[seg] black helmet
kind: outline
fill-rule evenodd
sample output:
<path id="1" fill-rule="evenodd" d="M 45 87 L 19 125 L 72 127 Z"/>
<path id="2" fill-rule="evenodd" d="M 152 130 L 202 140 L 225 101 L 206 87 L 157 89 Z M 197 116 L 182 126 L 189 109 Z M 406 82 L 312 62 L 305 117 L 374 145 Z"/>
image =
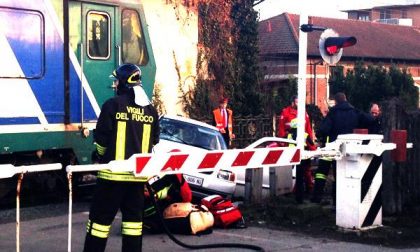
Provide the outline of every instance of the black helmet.
<path id="1" fill-rule="evenodd" d="M 117 88 L 117 94 L 120 94 L 126 92 L 135 86 L 141 85 L 141 71 L 139 67 L 133 64 L 124 64 L 120 66 L 115 70 L 114 71 L 110 77 L 119 81 Z"/>

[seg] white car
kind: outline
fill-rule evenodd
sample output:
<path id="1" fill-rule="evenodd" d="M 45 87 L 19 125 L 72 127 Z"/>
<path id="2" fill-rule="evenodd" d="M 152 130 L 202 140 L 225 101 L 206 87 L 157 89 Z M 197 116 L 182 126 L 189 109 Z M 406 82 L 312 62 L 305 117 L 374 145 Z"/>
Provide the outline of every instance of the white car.
<path id="1" fill-rule="evenodd" d="M 223 138 L 217 128 L 202 122 L 191 119 L 178 116 L 170 116 L 166 115 L 159 118 L 160 128 L 160 142 L 154 148 L 153 152 L 164 152 L 179 151 L 192 153 L 207 150 L 223 150 L 227 148 Z M 194 171 L 182 174 L 189 184 L 193 192 L 193 197 L 200 199 L 209 195 L 218 194 L 224 197 L 231 197 L 235 190 L 236 185 L 235 180 L 235 173 L 228 170 L 217 170 L 213 172 L 205 172 L 201 173 Z"/>
<path id="2" fill-rule="evenodd" d="M 277 186 L 277 193 L 280 194 L 290 193 L 293 189 L 294 183 L 294 166 L 290 165 L 289 166 L 275 167 L 263 167 L 263 179 L 262 184 L 263 190 L 262 192 L 264 197 L 268 196 L 270 187 L 269 180 L 270 168 L 276 169 L 275 173 L 277 178 L 276 182 Z M 265 137 L 256 141 L 245 148 L 245 149 L 262 148 L 267 148 L 281 146 L 287 147 L 291 143 L 296 144 L 296 141 L 290 139 L 270 137 Z M 236 180 L 237 186 L 235 191 L 234 196 L 239 198 L 244 197 L 245 191 L 245 169 L 239 169 L 235 171 L 236 176 Z"/>

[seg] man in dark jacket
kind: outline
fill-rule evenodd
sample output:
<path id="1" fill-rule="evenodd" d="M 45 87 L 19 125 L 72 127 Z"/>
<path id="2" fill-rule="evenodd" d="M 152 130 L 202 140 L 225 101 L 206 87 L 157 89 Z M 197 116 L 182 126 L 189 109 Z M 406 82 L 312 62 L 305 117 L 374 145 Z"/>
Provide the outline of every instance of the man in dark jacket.
<path id="1" fill-rule="evenodd" d="M 359 127 L 361 120 L 363 120 L 362 115 L 359 111 L 352 106 L 347 100 L 345 94 L 340 92 L 334 96 L 335 104 L 330 110 L 327 115 L 322 122 L 318 131 L 320 135 L 324 136 L 329 137 L 329 142 L 335 141 L 338 135 L 342 134 L 346 134 L 353 133 L 354 129 Z"/>
<path id="2" fill-rule="evenodd" d="M 343 134 L 348 134 L 353 133 L 354 128 L 358 128 L 362 121 L 367 120 L 362 113 L 356 109 L 348 102 L 344 93 L 338 93 L 334 96 L 335 106 L 332 107 L 322 122 L 319 128 L 318 134 L 323 141 L 324 145 L 326 143 L 335 141 L 338 135 Z M 315 185 L 311 201 L 317 203 L 321 202 L 328 173 L 331 167 L 335 170 L 336 162 L 331 159 L 319 159 L 318 168 L 315 174 Z M 333 185 L 333 200 L 335 203 L 335 182 Z"/>
<path id="3" fill-rule="evenodd" d="M 141 85 L 141 70 L 134 64 L 124 64 L 113 73 L 114 83 L 117 89 L 117 96 L 106 101 L 102 107 L 94 134 L 94 139 L 96 143 L 96 152 L 91 156 L 101 163 L 107 163 L 113 160 L 125 160 L 137 153 L 150 153 L 153 146 L 159 142 L 159 131 L 158 114 L 150 102 Z M 144 198 L 144 184 L 148 179 L 144 177 L 135 177 L 132 172 L 115 172 L 105 169 L 98 172 L 97 186 L 91 205 L 84 248 L 84 252 L 99 251 L 104 251 L 113 220 L 118 211 L 121 210 L 122 216 L 122 251 L 142 251 L 142 238 Z"/>

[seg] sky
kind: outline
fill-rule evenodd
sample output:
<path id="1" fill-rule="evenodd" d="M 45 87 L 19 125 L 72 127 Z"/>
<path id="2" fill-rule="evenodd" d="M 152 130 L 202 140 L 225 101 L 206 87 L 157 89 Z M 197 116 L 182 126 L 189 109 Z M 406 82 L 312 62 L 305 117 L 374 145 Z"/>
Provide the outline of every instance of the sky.
<path id="1" fill-rule="evenodd" d="M 420 0 L 265 0 L 264 2 L 254 7 L 260 14 L 260 20 L 264 20 L 271 17 L 279 15 L 284 12 L 287 12 L 295 14 L 300 14 L 304 7 L 307 12 L 310 16 L 315 16 L 339 18 L 347 18 L 347 13 L 342 12 L 339 10 L 345 10 L 369 8 L 376 6 L 407 4 L 420 4 Z"/>

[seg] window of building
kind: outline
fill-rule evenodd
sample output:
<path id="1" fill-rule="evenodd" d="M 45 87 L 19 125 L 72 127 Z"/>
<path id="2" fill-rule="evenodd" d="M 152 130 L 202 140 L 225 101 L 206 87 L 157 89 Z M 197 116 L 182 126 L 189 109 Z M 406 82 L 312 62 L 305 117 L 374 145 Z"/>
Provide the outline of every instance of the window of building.
<path id="1" fill-rule="evenodd" d="M 138 65 L 145 65 L 149 60 L 147 51 L 143 32 L 140 19 L 137 11 L 129 9 L 125 9 L 122 13 L 122 63 L 130 63 Z"/>
<path id="2" fill-rule="evenodd" d="M 358 20 L 365 21 L 369 21 L 370 19 L 369 14 L 363 13 L 364 14 L 360 13 L 358 15 Z"/>
<path id="3" fill-rule="evenodd" d="M 96 59 L 108 59 L 110 56 L 110 16 L 106 13 L 94 11 L 90 11 L 87 15 L 87 53 L 89 58 Z"/>
<path id="4" fill-rule="evenodd" d="M 43 14 L 37 11 L 17 9 L 0 8 L 0 22 L 1 26 L 0 47 L 0 51 L 1 59 L 4 63 L 0 69 L 0 78 L 20 78 L 31 79 L 44 77 L 45 69 L 45 35 L 44 28 L 45 26 Z"/>
<path id="5" fill-rule="evenodd" d="M 403 9 L 401 14 L 401 18 L 407 18 L 407 10 L 405 9 Z"/>
<path id="6" fill-rule="evenodd" d="M 391 11 L 388 9 L 383 9 L 381 10 L 380 11 L 380 19 L 390 19 L 391 17 Z"/>

